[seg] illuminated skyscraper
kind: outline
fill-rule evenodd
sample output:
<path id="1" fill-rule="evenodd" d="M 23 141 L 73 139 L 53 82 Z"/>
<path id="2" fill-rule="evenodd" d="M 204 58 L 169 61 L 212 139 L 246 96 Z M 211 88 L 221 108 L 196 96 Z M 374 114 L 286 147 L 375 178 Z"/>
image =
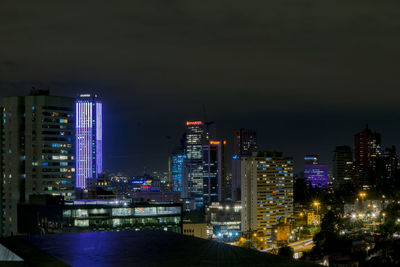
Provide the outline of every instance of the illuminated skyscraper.
<path id="1" fill-rule="evenodd" d="M 290 157 L 283 157 L 282 153 L 278 152 L 259 152 L 249 156 L 241 157 L 241 205 L 242 203 L 241 222 L 242 232 L 247 233 L 257 232 L 258 237 L 265 237 L 266 247 L 271 244 L 273 226 L 277 224 L 280 220 L 284 221 L 292 218 L 293 214 L 293 159 Z"/>
<path id="2" fill-rule="evenodd" d="M 183 197 L 191 197 L 195 198 L 196 203 L 197 207 L 203 206 L 203 145 L 206 139 L 205 128 L 205 124 L 201 121 L 187 121 L 186 124 L 187 129 L 186 132 L 186 137 L 185 148 L 186 158 L 184 176 L 185 181 L 183 181 L 183 185 L 188 187 L 181 190 L 186 193 L 187 191 L 187 196 L 183 193 Z"/>
<path id="3" fill-rule="evenodd" d="M 227 185 L 226 174 L 225 161 L 226 141 L 216 141 L 210 140 L 208 144 L 204 145 L 203 150 L 203 190 L 204 204 L 209 205 L 213 202 L 218 202 L 225 201 L 227 197 Z"/>
<path id="4" fill-rule="evenodd" d="M 171 168 L 172 184 L 172 188 L 174 192 L 182 192 L 182 180 L 186 155 L 183 153 L 174 153 L 171 158 Z"/>
<path id="5" fill-rule="evenodd" d="M 82 94 L 76 101 L 75 105 L 76 119 L 76 132 L 75 136 L 76 144 L 76 188 L 85 189 L 87 188 L 87 179 L 97 179 L 98 175 L 102 173 L 102 104 L 96 95 L 86 94 Z"/>
<path id="6" fill-rule="evenodd" d="M 324 164 L 319 164 L 318 157 L 313 155 L 314 156 L 307 156 L 304 158 L 305 162 L 304 169 L 304 177 L 306 180 L 307 184 L 311 184 L 312 189 L 313 188 L 327 188 L 328 184 L 328 165 Z"/>
<path id="7" fill-rule="evenodd" d="M 4 196 L 2 210 L 4 217 L 4 225 L 3 232 L 6 236 L 17 233 L 17 210 L 18 204 L 28 202 L 33 195 L 59 195 L 68 200 L 74 199 L 74 189 L 75 165 L 73 151 L 73 139 L 74 133 L 73 114 L 74 98 L 50 96 L 48 90 L 32 90 L 29 96 L 3 97 L 2 121 L 3 126 L 2 133 L 2 172 L 1 176 Z"/>
<path id="8" fill-rule="evenodd" d="M 205 136 L 204 125 L 202 121 L 188 121 L 186 124 L 187 128 L 186 143 L 186 151 L 187 157 L 188 159 L 201 160 L 203 155 L 202 154 L 202 147 L 204 142 Z"/>

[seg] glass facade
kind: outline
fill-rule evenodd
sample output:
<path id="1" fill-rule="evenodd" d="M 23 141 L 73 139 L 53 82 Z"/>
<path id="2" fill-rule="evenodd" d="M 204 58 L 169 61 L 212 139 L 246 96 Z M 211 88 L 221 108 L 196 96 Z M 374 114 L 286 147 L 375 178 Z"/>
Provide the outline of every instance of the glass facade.
<path id="1" fill-rule="evenodd" d="M 172 155 L 172 171 L 171 176 L 172 174 L 173 191 L 177 192 L 181 192 L 182 190 L 182 179 L 184 162 L 186 155 L 182 153 L 183 154 L 178 154 Z"/>
<path id="2" fill-rule="evenodd" d="M 185 150 L 187 158 L 185 168 L 186 168 L 187 182 L 188 192 L 190 196 L 195 198 L 197 207 L 203 206 L 203 146 L 205 139 L 205 132 L 204 125 L 202 121 L 188 121 L 186 124 L 187 128 L 186 143 Z"/>
<path id="3" fill-rule="evenodd" d="M 204 202 L 207 206 L 213 202 L 221 201 L 225 201 L 227 197 L 226 186 L 225 159 L 225 151 L 226 141 L 210 141 L 208 145 L 204 145 L 203 150 L 203 194 Z"/>
<path id="4" fill-rule="evenodd" d="M 182 206 L 173 204 L 152 204 L 140 206 L 129 206 L 125 203 L 114 204 L 110 202 L 106 204 L 100 203 L 83 202 L 75 201 L 74 204 L 66 205 L 62 212 L 63 230 L 65 232 L 105 231 L 138 230 L 144 229 L 165 230 L 181 233 L 182 213 Z"/>
<path id="5" fill-rule="evenodd" d="M 87 95 L 81 95 L 81 97 L 77 100 L 75 105 L 76 117 L 76 187 L 83 189 L 87 188 L 88 179 L 96 179 L 102 172 L 102 103 L 97 100 L 97 96 Z"/>

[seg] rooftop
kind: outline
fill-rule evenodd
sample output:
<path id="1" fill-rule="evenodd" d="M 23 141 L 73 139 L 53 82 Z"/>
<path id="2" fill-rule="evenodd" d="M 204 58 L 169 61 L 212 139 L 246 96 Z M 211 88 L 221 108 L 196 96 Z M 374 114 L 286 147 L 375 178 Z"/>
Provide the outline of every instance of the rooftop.
<path id="1" fill-rule="evenodd" d="M 1 243 L 25 261 L 29 265 L 52 266 L 65 266 L 65 264 L 73 266 L 188 266 L 249 266 L 315 266 L 311 264 L 292 260 L 287 258 L 259 252 L 244 248 L 236 247 L 221 243 L 163 231 L 133 231 L 131 232 L 103 232 L 68 234 L 59 234 L 39 236 L 21 236 L 2 239 Z"/>

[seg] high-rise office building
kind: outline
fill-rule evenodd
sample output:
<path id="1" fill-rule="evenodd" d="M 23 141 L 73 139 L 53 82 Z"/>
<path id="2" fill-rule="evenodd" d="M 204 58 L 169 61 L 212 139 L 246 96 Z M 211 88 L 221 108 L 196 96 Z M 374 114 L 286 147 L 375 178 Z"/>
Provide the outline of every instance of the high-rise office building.
<path id="1" fill-rule="evenodd" d="M 326 164 L 319 164 L 319 161 L 317 156 L 313 155 L 309 155 L 304 158 L 305 162 L 304 167 L 304 177 L 306 180 L 307 184 L 310 184 L 312 188 L 327 188 L 328 184 L 328 165 Z"/>
<path id="2" fill-rule="evenodd" d="M 205 130 L 204 125 L 202 121 L 187 121 L 186 124 L 187 128 L 185 148 L 186 150 L 186 154 L 188 159 L 193 159 L 195 160 L 202 159 L 203 156 L 202 151 L 202 147 L 205 141 Z"/>
<path id="3" fill-rule="evenodd" d="M 347 184 L 351 184 L 353 181 L 353 154 L 352 149 L 348 146 L 337 146 L 334 151 L 333 164 L 333 184 L 336 190 L 342 187 Z"/>
<path id="4" fill-rule="evenodd" d="M 227 197 L 227 184 L 225 162 L 226 140 L 220 140 L 216 141 L 214 140 L 210 140 L 209 143 L 203 146 L 203 192 L 204 204 L 209 205 L 213 202 L 218 202 L 225 201 Z"/>
<path id="5" fill-rule="evenodd" d="M 96 95 L 86 94 L 82 94 L 76 101 L 75 105 L 76 119 L 75 146 L 76 144 L 76 188 L 86 189 L 88 184 L 88 179 L 97 179 L 98 175 L 102 173 L 102 104 Z"/>
<path id="6" fill-rule="evenodd" d="M 376 165 L 376 158 L 380 156 L 382 152 L 381 141 L 381 135 L 376 132 L 372 132 L 366 124 L 366 128 L 362 132 L 358 133 L 354 136 L 354 159 L 355 157 L 354 165 L 355 169 L 354 182 L 356 186 L 361 188 L 365 190 L 368 190 L 376 184 L 376 177 L 373 177 L 373 173 L 375 169 Z"/>
<path id="7" fill-rule="evenodd" d="M 239 155 L 237 156 L 246 155 L 250 155 L 254 152 L 258 151 L 257 144 L 257 139 L 256 132 L 253 130 L 245 129 L 241 128 L 241 129 L 234 130 L 234 155 Z"/>
<path id="8" fill-rule="evenodd" d="M 290 157 L 283 157 L 282 153 L 276 152 L 259 152 L 252 155 L 241 158 L 241 196 L 242 212 L 241 216 L 242 226 L 242 232 L 247 233 L 257 232 L 258 236 L 265 237 L 265 241 L 267 246 L 271 243 L 272 233 L 272 227 L 282 221 L 290 220 L 293 215 L 293 159 Z"/>
<path id="9" fill-rule="evenodd" d="M 252 153 L 258 151 L 257 140 L 257 136 L 255 130 L 245 129 L 241 128 L 241 129 L 234 130 L 234 138 L 233 142 L 234 148 L 232 162 L 231 192 L 231 197 L 233 201 L 239 201 L 241 198 L 241 156 L 247 156 L 252 155 Z"/>
<path id="10" fill-rule="evenodd" d="M 376 177 L 378 183 L 384 184 L 391 183 L 397 183 L 400 174 L 399 157 L 396 152 L 396 146 L 391 146 L 393 147 L 388 147 L 383 151 L 381 155 L 376 158 L 376 167 L 374 172 L 374 176 Z"/>
<path id="11" fill-rule="evenodd" d="M 73 151 L 73 139 L 74 133 L 73 114 L 74 98 L 50 96 L 48 90 L 32 90 L 30 96 L 3 97 L 2 112 L 3 123 L 2 134 L 2 160 L 3 168 L 2 173 L 3 195 L 4 235 L 9 235 L 17 233 L 17 207 L 19 203 L 28 202 L 31 195 L 43 194 L 62 195 L 66 199 L 74 199 L 74 190 L 75 166 Z"/>
<path id="12" fill-rule="evenodd" d="M 184 165 L 186 156 L 183 152 L 179 153 L 173 153 L 171 157 L 171 170 L 172 184 L 172 188 L 174 192 L 182 192 L 182 181 L 184 169 Z"/>
<path id="13" fill-rule="evenodd" d="M 231 188 L 231 195 L 232 201 L 240 201 L 241 199 L 241 168 L 242 164 L 241 157 L 237 155 L 234 155 L 232 159 L 232 169 Z"/>
<path id="14" fill-rule="evenodd" d="M 183 197 L 191 197 L 195 198 L 196 206 L 199 207 L 203 205 L 203 146 L 206 141 L 205 124 L 201 121 L 186 121 L 186 139 L 185 146 L 186 160 L 184 168 L 184 180 L 182 184 L 185 187 L 187 183 L 187 188 L 182 188 L 183 193 Z M 184 194 L 187 192 L 187 195 Z"/>
<path id="15" fill-rule="evenodd" d="M 0 123 L 0 237 L 4 236 L 3 235 L 4 229 L 4 214 L 3 209 L 4 205 L 3 203 L 4 197 L 4 193 L 3 189 L 4 185 L 3 181 L 3 164 L 4 166 L 3 157 L 3 124 L 6 120 L 3 116 L 3 109 L 0 105 L 1 114 Z"/>

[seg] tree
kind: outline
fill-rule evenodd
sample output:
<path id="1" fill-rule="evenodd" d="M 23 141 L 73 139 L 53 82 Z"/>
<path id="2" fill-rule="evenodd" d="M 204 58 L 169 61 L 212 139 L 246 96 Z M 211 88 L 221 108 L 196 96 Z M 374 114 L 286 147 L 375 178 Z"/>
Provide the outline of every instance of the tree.
<path id="1" fill-rule="evenodd" d="M 343 236 L 339 236 L 339 232 L 342 227 L 342 223 L 339 217 L 332 212 L 333 211 L 328 211 L 322 220 L 321 227 L 321 231 L 314 236 L 313 241 L 315 242 L 315 246 L 312 251 L 313 252 L 321 256 L 327 254 L 344 251 L 351 249 L 351 240 Z"/>
<path id="2" fill-rule="evenodd" d="M 392 234 L 398 232 L 400 232 L 400 225 L 397 220 L 400 218 L 399 211 L 400 213 L 400 205 L 396 203 L 391 203 L 393 204 L 388 205 L 386 209 L 384 210 L 385 214 L 386 214 L 384 223 L 380 226 L 381 231 L 387 234 Z"/>
<path id="3" fill-rule="evenodd" d="M 382 266 L 399 266 L 400 262 L 400 240 L 382 238 L 376 242 L 375 247 L 368 252 L 372 256 L 366 263 L 368 264 L 365 266 L 377 266 L 376 263 L 378 263 Z"/>
<path id="4" fill-rule="evenodd" d="M 364 223 L 361 219 L 347 218 L 348 219 L 343 220 L 344 227 L 345 229 L 354 230 L 360 229 L 364 227 Z"/>
<path id="5" fill-rule="evenodd" d="M 288 257 L 293 258 L 294 251 L 292 247 L 286 246 L 282 246 L 284 247 L 280 247 L 278 251 L 278 255 Z"/>
<path id="6" fill-rule="evenodd" d="M 323 218 L 321 224 L 321 231 L 327 231 L 333 233 L 338 233 L 339 229 L 340 228 L 342 224 L 340 218 L 334 212 L 330 211 L 328 211 Z"/>

